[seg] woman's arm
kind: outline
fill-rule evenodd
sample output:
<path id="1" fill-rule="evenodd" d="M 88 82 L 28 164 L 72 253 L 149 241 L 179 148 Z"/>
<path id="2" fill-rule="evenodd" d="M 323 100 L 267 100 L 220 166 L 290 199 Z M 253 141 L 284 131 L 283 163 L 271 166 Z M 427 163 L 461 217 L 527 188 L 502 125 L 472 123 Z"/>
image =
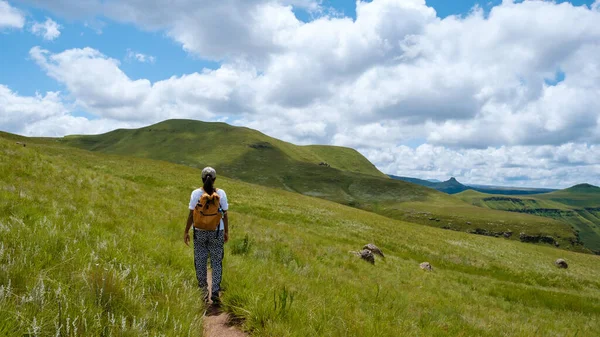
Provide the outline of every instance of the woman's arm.
<path id="1" fill-rule="evenodd" d="M 223 219 L 224 225 L 224 242 L 227 242 L 228 240 L 228 212 L 226 211 L 224 211 Z"/>

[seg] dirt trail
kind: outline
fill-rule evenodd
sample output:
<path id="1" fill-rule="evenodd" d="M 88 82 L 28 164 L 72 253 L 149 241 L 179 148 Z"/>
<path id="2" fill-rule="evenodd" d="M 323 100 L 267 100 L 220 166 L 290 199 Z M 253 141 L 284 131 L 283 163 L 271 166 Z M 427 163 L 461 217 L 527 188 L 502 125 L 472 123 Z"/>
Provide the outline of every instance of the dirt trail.
<path id="1" fill-rule="evenodd" d="M 217 308 L 211 305 L 206 311 L 204 319 L 204 336 L 211 337 L 246 337 L 248 335 L 239 330 L 237 327 L 231 324 L 231 318 L 228 313 L 224 312 Z M 208 288 L 210 292 L 212 281 L 212 274 L 210 270 L 208 270 Z"/>

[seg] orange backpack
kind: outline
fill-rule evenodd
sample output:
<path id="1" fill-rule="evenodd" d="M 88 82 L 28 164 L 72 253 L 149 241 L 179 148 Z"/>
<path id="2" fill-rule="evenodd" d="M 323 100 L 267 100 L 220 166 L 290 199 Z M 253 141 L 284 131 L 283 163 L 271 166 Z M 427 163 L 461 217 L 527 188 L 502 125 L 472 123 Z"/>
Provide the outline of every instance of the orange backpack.
<path id="1" fill-rule="evenodd" d="M 200 198 L 193 211 L 193 222 L 195 228 L 214 231 L 218 229 L 222 216 L 220 212 L 220 198 L 217 193 L 217 189 L 215 188 L 211 196 L 204 191 Z"/>

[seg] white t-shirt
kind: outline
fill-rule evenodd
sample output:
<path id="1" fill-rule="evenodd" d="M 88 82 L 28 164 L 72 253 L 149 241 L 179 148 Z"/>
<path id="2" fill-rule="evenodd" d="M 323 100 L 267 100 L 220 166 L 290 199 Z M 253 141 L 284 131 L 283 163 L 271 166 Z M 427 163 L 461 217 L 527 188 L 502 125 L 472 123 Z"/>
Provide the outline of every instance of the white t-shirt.
<path id="1" fill-rule="evenodd" d="M 202 188 L 198 188 L 192 192 L 189 207 L 190 210 L 194 210 L 194 209 L 200 198 L 203 193 L 203 189 Z M 220 199 L 220 205 L 223 211 L 227 211 L 228 210 L 228 206 L 227 197 L 225 191 L 221 189 L 217 189 L 217 194 L 219 195 Z M 219 230 L 224 230 L 224 226 L 223 219 L 220 220 L 220 225 Z"/>

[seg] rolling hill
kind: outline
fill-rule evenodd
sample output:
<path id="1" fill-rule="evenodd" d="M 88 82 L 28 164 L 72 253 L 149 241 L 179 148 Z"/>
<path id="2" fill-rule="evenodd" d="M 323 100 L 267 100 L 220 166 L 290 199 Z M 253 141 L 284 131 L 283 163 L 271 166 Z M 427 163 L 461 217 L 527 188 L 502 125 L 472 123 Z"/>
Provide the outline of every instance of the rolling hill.
<path id="1" fill-rule="evenodd" d="M 457 194 L 458 198 L 477 206 L 491 209 L 538 215 L 564 222 L 575 228 L 581 241 L 589 248 L 600 254 L 600 188 L 589 184 L 581 184 L 562 190 L 543 194 L 523 196 L 501 195 L 486 194 L 470 190 Z"/>
<path id="2" fill-rule="evenodd" d="M 415 223 L 500 237 L 504 232 L 525 233 L 540 237 L 544 236 L 551 237 L 553 241 L 544 244 L 558 244 L 561 248 L 585 251 L 578 241 L 575 233 L 571 227 L 560 222 L 530 215 L 491 210 L 483 210 L 446 194 L 414 184 L 392 179 L 379 171 L 364 157 L 352 149 L 329 146 L 299 146 L 270 137 L 251 129 L 232 126 L 222 123 L 211 123 L 189 120 L 170 120 L 146 127 L 129 130 L 120 129 L 105 134 L 88 136 L 77 135 L 56 139 L 57 143 L 99 152 L 163 160 L 198 168 L 209 165 L 214 167 L 224 176 L 254 184 L 276 188 L 333 201 L 390 217 Z M 509 238 L 518 240 L 517 235 Z"/>
<path id="3" fill-rule="evenodd" d="M 241 327 L 253 336 L 397 336 L 399 331 L 406 335 L 437 336 L 484 336 L 563 335 L 596 336 L 600 323 L 596 318 L 600 313 L 600 257 L 514 241 L 438 229 L 399 221 L 324 200 L 219 176 L 217 184 L 228 192 L 230 202 L 231 240 L 225 247 L 223 308 L 235 315 Z M 167 162 L 91 152 L 63 146 L 54 140 L 35 140 L 0 133 L 0 336 L 38 335 L 131 336 L 149 335 L 194 336 L 202 334 L 203 309 L 196 289 L 192 250 L 183 244 L 182 236 L 190 191 L 199 186 L 199 169 Z M 370 265 L 350 253 L 370 241 L 382 248 L 387 257 Z M 555 268 L 553 262 L 562 257 L 570 264 L 567 270 Z M 423 260 L 434 265 L 430 273 L 418 268 Z M 14 143 L 25 140 L 26 146 Z"/>
<path id="4" fill-rule="evenodd" d="M 319 167 L 321 163 L 328 164 L 329 168 L 379 177 L 387 177 L 355 149 L 341 147 L 313 145 L 299 146 L 267 136 L 260 132 L 249 128 L 232 126 L 225 123 L 188 120 L 168 120 L 143 128 L 130 130 L 120 129 L 100 135 L 68 136 L 61 140 L 66 144 L 89 150 L 115 154 L 128 155 L 169 161 L 187 165 L 200 167 L 212 164 L 219 170 L 228 172 L 230 177 L 238 176 L 246 178 L 264 179 L 268 184 L 281 185 L 281 181 L 270 181 L 263 170 L 272 165 L 273 172 L 281 171 L 293 164 L 301 164 Z M 262 161 L 262 165 L 256 165 L 256 161 Z M 323 164 L 320 168 L 328 167 Z"/>

